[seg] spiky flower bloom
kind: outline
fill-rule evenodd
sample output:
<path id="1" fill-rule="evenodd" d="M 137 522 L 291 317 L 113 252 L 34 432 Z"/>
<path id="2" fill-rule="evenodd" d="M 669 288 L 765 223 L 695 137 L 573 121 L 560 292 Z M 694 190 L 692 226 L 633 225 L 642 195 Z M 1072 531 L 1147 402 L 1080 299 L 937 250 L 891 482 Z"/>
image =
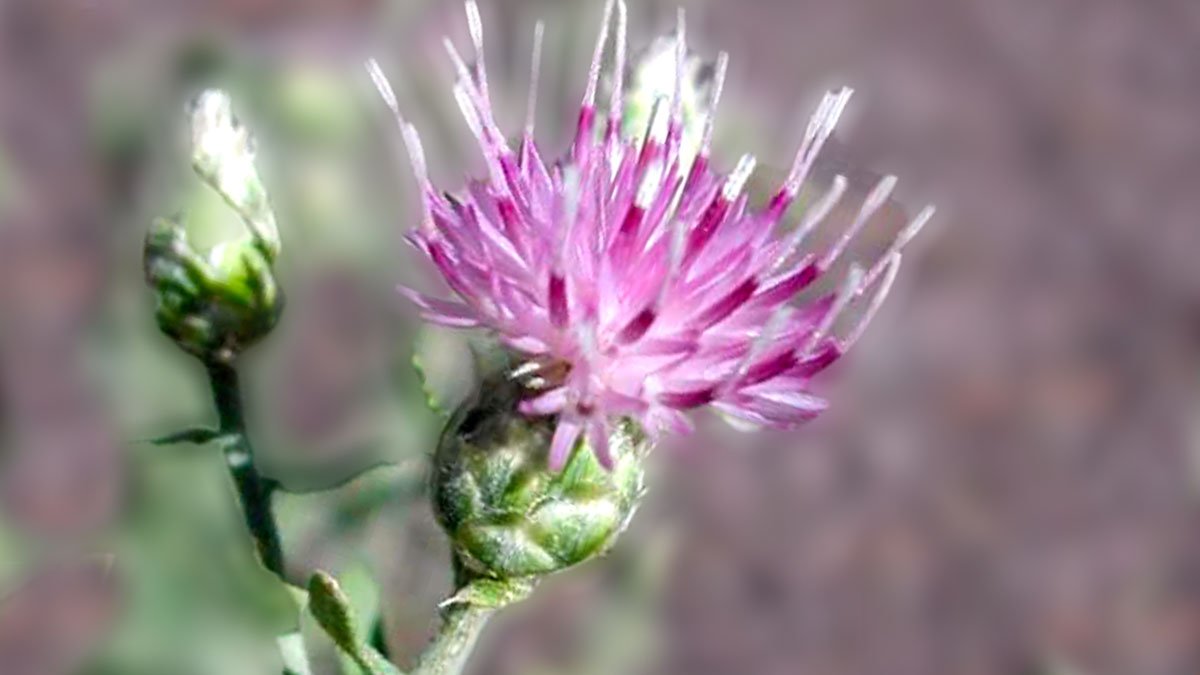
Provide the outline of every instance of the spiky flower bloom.
<path id="1" fill-rule="evenodd" d="M 901 249 L 933 213 L 925 208 L 902 232 L 880 260 L 864 270 L 855 265 L 837 291 L 798 305 L 795 298 L 831 268 L 856 234 L 889 197 L 896 178 L 886 177 L 870 192 L 852 222 L 828 250 L 809 252 L 802 241 L 829 213 L 847 189 L 844 177 L 808 206 L 797 228 L 782 232 L 780 226 L 851 95 L 848 89 L 826 95 L 810 122 L 787 178 L 762 208 L 751 208 L 744 190 L 756 161 L 745 155 L 728 174 L 716 168 L 710 156 L 713 111 L 721 93 L 727 58 L 720 57 L 695 157 L 683 153 L 686 45 L 682 15 L 675 41 L 674 94 L 656 101 L 644 136 L 631 139 L 623 136 L 626 7 L 618 1 L 612 95 L 607 111 L 597 110 L 596 93 L 615 4 L 609 0 L 585 89 L 574 138 L 566 158 L 548 166 L 533 139 L 534 94 L 520 147 L 511 149 L 493 117 L 483 56 L 481 20 L 473 2 L 466 6 L 476 58 L 468 66 L 448 40 L 446 45 L 459 76 L 453 92 L 486 160 L 487 175 L 454 194 L 438 192 L 430 182 L 416 129 L 399 119 L 422 193 L 423 221 L 409 237 L 459 297 L 443 300 L 403 288 L 429 321 L 447 326 L 490 329 L 524 361 L 514 374 L 525 379 L 528 393 L 518 409 L 527 416 L 549 416 L 556 424 L 549 450 L 550 469 L 564 467 L 579 437 L 585 437 L 600 463 L 611 467 L 610 428 L 618 419 L 634 419 L 649 433 L 690 431 L 689 411 L 709 405 L 729 417 L 758 426 L 788 429 L 816 416 L 827 404 L 810 392 L 811 380 L 848 350 L 882 302 L 901 264 Z M 867 298 L 863 316 L 843 338 L 830 332 L 839 313 L 859 297 Z M 399 118 L 396 98 L 376 65 L 370 70 L 382 94 Z M 531 89 L 536 90 L 538 51 L 536 45 Z"/>

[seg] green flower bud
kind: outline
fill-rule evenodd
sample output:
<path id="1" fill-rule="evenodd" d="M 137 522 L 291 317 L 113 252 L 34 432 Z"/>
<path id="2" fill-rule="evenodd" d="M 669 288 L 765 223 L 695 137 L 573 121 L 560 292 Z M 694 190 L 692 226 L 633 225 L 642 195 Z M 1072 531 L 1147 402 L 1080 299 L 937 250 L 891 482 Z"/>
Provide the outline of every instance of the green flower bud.
<path id="1" fill-rule="evenodd" d="M 160 329 L 186 351 L 205 361 L 229 363 L 242 351 L 266 335 L 276 324 L 282 311 L 283 297 L 272 272 L 268 255 L 250 238 L 218 245 L 206 256 L 197 253 L 188 243 L 184 226 L 176 219 L 157 219 L 151 228 L 145 244 L 145 275 L 156 296 L 155 316 Z"/>
<path id="2" fill-rule="evenodd" d="M 627 139 L 639 140 L 644 137 L 652 120 L 656 103 L 662 100 L 662 105 L 669 106 L 675 94 L 678 35 L 672 34 L 658 37 L 633 61 L 622 113 L 622 134 Z M 718 69 L 712 62 L 707 62 L 689 50 L 684 57 L 680 92 L 683 128 L 681 153 L 685 167 L 698 152 L 711 109 L 715 76 Z"/>
<path id="3" fill-rule="evenodd" d="M 189 239 L 183 216 L 155 221 L 145 241 L 144 268 L 146 279 L 156 295 L 156 320 L 161 330 L 188 352 L 207 362 L 229 363 L 246 348 L 266 335 L 277 323 L 283 307 L 283 297 L 271 267 L 280 250 L 280 239 L 265 191 L 254 165 L 253 143 L 248 131 L 233 118 L 229 97 L 221 92 L 207 91 L 198 98 L 191 115 L 192 137 L 192 165 L 207 191 L 214 191 L 224 202 L 224 206 L 202 208 L 206 220 L 218 219 L 228 210 L 244 225 L 245 233 L 219 243 L 207 251 L 199 251 Z"/>
<path id="4" fill-rule="evenodd" d="M 547 457 L 554 429 L 553 418 L 529 418 L 516 411 L 523 390 L 513 382 L 492 382 L 484 387 L 482 395 L 462 406 L 447 424 L 434 459 L 433 498 L 436 516 L 451 538 L 456 557 L 471 575 L 501 579 L 514 579 L 541 576 L 579 564 L 608 551 L 629 522 L 643 492 L 642 461 L 650 448 L 650 441 L 633 421 L 613 423 L 610 441 L 615 467 L 610 471 L 602 467 L 582 437 L 563 471 L 557 473 L 547 469 Z"/>

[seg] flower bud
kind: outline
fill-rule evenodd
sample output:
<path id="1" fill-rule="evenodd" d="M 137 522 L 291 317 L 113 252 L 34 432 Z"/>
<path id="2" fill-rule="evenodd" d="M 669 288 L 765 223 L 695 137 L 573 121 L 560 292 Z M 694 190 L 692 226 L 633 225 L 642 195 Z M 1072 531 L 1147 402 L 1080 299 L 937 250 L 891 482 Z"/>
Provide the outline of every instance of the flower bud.
<path id="1" fill-rule="evenodd" d="M 151 228 L 145 244 L 145 275 L 156 296 L 155 316 L 160 329 L 186 351 L 205 361 L 229 363 L 243 350 L 263 337 L 275 326 L 282 311 L 283 299 L 266 255 L 252 240 L 244 239 L 218 245 L 206 256 L 195 251 L 188 242 L 183 224 L 173 219 L 157 219 Z"/>
<path id="2" fill-rule="evenodd" d="M 217 244 L 207 251 L 199 251 L 189 239 L 183 216 L 157 219 L 147 235 L 144 252 L 144 273 L 156 297 L 156 319 L 160 328 L 184 350 L 207 362 L 231 362 L 240 352 L 267 334 L 277 322 L 282 311 L 283 297 L 271 267 L 280 250 L 279 236 L 263 185 L 254 166 L 253 142 L 247 130 L 233 117 L 229 96 L 221 92 L 207 91 L 198 98 L 191 113 L 192 166 L 205 185 L 201 189 L 214 192 L 225 202 L 221 207 L 205 209 L 207 219 L 224 213 L 241 221 L 246 232 Z"/>
<path id="3" fill-rule="evenodd" d="M 669 106 L 675 94 L 677 76 L 678 34 L 669 34 L 657 38 L 633 61 L 622 114 L 622 132 L 625 138 L 638 142 L 645 136 L 653 118 L 656 102 L 660 101 Z M 681 154 L 687 164 L 696 155 L 702 140 L 706 120 L 711 113 L 712 91 L 716 69 L 713 63 L 704 61 L 694 52 L 686 50 L 680 75 L 680 108 L 683 126 Z"/>
<path id="4" fill-rule="evenodd" d="M 544 575 L 576 565 L 606 552 L 626 527 L 644 490 L 642 463 L 651 443 L 635 422 L 624 420 L 611 424 L 610 444 L 615 466 L 610 471 L 603 468 L 581 438 L 563 471 L 551 471 L 546 464 L 554 428 L 554 419 L 525 417 L 516 410 L 522 389 L 512 382 L 491 382 L 476 400 L 463 405 L 447 424 L 434 460 L 433 497 L 436 516 L 449 535 L 457 557 L 470 574 L 503 580 Z"/>

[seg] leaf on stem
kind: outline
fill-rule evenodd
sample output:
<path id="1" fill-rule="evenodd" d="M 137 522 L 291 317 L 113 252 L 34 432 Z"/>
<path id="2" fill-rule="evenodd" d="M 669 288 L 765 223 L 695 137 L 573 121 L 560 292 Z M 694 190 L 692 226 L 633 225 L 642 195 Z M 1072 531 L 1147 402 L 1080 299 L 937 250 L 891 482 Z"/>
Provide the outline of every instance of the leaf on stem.
<path id="1" fill-rule="evenodd" d="M 332 576 L 319 570 L 311 578 L 309 584 L 310 603 L 309 608 L 316 621 L 342 651 L 348 655 L 367 675 L 403 675 L 403 673 L 373 648 L 359 639 L 356 627 L 356 620 L 349 599 Z"/>
<path id="2" fill-rule="evenodd" d="M 498 609 L 523 600 L 530 596 L 536 584 L 534 578 L 507 579 L 503 580 L 484 578 L 476 578 L 468 583 L 440 605 L 442 610 L 462 604 L 485 608 Z"/>
<path id="3" fill-rule="evenodd" d="M 194 444 L 205 444 L 214 441 L 222 436 L 222 432 L 218 429 L 203 427 L 193 427 L 147 440 L 147 443 L 160 446 L 181 444 L 185 443 Z"/>
<path id="4" fill-rule="evenodd" d="M 449 416 L 463 401 L 470 397 L 478 379 L 475 349 L 469 340 L 447 329 L 423 325 L 415 335 L 411 360 L 425 404 L 433 412 L 443 417 Z"/>

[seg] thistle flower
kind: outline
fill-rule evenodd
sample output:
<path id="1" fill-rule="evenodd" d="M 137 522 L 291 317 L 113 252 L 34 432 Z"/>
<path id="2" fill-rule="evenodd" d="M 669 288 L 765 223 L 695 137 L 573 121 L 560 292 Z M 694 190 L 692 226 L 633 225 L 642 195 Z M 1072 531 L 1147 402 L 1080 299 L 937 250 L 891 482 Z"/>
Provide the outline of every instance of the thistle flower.
<path id="1" fill-rule="evenodd" d="M 694 159 L 684 151 L 686 36 L 682 11 L 674 39 L 674 91 L 654 102 L 643 137 L 630 139 L 623 134 L 626 4 L 608 0 L 584 92 L 574 139 L 565 158 L 548 165 L 534 141 L 533 115 L 542 29 L 536 31 L 528 118 L 518 148 L 511 149 L 494 119 L 484 61 L 481 19 L 474 1 L 466 5 L 475 58 L 469 66 L 448 39 L 445 44 L 458 76 L 453 92 L 485 159 L 488 174 L 456 193 L 441 193 L 431 185 L 418 132 L 400 116 L 394 93 L 375 63 L 367 64 L 375 83 L 398 119 L 422 194 L 422 222 L 408 237 L 458 297 L 445 300 L 402 288 L 428 321 L 446 326 L 490 329 L 522 362 L 511 374 L 526 387 L 520 413 L 549 418 L 555 427 L 547 456 L 551 470 L 562 469 L 582 436 L 603 466 L 614 466 L 609 434 L 615 424 L 635 421 L 650 435 L 691 430 L 688 412 L 708 405 L 735 421 L 787 430 L 815 417 L 827 404 L 810 392 L 811 381 L 853 345 L 885 299 L 901 265 L 901 250 L 934 213 L 927 207 L 908 224 L 881 258 L 865 269 L 854 266 L 835 292 L 795 305 L 797 296 L 830 269 L 894 189 L 895 177 L 886 177 L 869 193 L 849 226 L 829 249 L 810 253 L 801 244 L 843 197 L 847 184 L 843 176 L 809 206 L 795 230 L 780 227 L 850 97 L 850 89 L 827 94 L 812 117 L 787 178 L 764 206 L 752 208 L 744 191 L 756 160 L 744 155 L 728 173 L 717 169 L 710 154 L 714 113 L 722 91 L 728 57 L 719 57 Z M 607 110 L 597 108 L 597 85 L 616 7 L 613 87 Z M 841 312 L 862 297 L 866 307 L 857 323 L 841 337 L 832 330 Z"/>

